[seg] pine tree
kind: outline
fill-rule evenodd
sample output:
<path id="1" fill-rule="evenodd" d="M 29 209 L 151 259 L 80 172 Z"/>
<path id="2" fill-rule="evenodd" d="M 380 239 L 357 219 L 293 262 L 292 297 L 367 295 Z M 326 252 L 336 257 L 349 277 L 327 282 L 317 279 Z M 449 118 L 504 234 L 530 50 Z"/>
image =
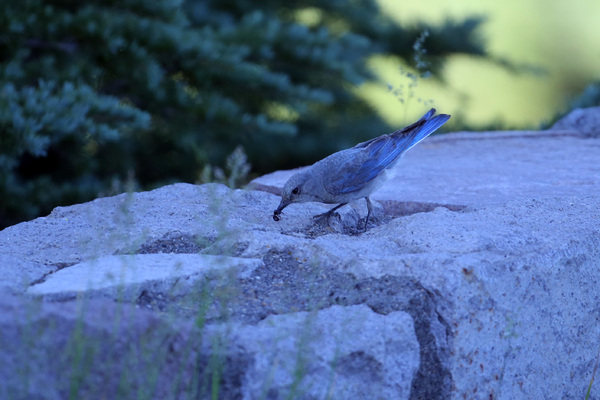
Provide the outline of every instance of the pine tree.
<path id="1" fill-rule="evenodd" d="M 364 62 L 371 54 L 386 53 L 411 60 L 413 44 L 424 28 L 402 29 L 380 13 L 375 0 L 332 1 L 174 0 L 138 0 L 73 2 L 61 0 L 8 0 L 0 10 L 0 227 L 49 212 L 55 206 L 90 200 L 131 176 L 144 189 L 175 181 L 196 182 L 204 165 L 221 165 L 237 145 L 242 145 L 256 169 L 261 172 L 311 161 L 338 149 L 340 141 L 352 143 L 388 129 L 368 105 L 353 95 L 350 89 L 372 78 Z M 433 29 L 429 26 L 428 55 L 435 71 L 445 56 L 459 52 L 486 56 L 475 32 L 480 20 L 471 19 Z M 298 16 L 309 10 L 315 17 L 312 23 L 303 23 Z"/>

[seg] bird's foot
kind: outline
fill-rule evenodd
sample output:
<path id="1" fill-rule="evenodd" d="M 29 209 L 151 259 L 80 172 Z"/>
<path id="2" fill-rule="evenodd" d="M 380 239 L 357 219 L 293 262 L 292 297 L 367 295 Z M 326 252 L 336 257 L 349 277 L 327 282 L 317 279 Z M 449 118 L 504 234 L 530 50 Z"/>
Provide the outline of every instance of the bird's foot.
<path id="1" fill-rule="evenodd" d="M 327 212 L 313 216 L 313 220 L 318 221 L 325 219 L 329 220 L 328 219 L 335 213 L 331 211 L 329 211 Z"/>
<path id="2" fill-rule="evenodd" d="M 324 218 L 329 219 L 335 212 L 337 210 L 347 204 L 348 203 L 342 203 L 324 213 L 313 216 L 313 219 L 316 220 L 321 220 Z"/>

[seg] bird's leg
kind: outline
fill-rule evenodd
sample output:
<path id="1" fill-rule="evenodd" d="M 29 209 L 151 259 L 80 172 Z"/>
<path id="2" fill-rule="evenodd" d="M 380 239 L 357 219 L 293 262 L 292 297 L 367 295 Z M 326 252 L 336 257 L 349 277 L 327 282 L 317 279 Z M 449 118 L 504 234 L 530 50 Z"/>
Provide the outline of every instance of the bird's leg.
<path id="1" fill-rule="evenodd" d="M 313 219 L 319 219 L 324 217 L 328 218 L 338 209 L 347 204 L 348 203 L 342 203 L 338 205 L 325 213 L 319 214 L 313 217 Z"/>
<path id="2" fill-rule="evenodd" d="M 369 197 L 367 197 L 369 196 L 365 197 L 367 204 L 368 211 L 365 223 L 364 231 L 366 232 L 369 218 L 372 211 L 372 204 Z"/>

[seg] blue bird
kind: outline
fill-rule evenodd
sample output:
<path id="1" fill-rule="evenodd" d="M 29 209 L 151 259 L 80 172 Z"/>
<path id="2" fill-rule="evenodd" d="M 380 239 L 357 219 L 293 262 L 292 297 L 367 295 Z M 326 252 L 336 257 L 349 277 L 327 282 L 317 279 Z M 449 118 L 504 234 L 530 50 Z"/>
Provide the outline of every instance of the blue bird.
<path id="1" fill-rule="evenodd" d="M 411 125 L 392 133 L 383 135 L 358 144 L 351 148 L 334 153 L 291 177 L 283 187 L 281 202 L 273 214 L 273 219 L 278 222 L 283 209 L 292 203 L 309 202 L 318 202 L 338 205 L 327 212 L 316 216 L 314 218 L 328 217 L 337 210 L 348 203 L 362 198 L 366 199 L 368 211 L 364 226 L 365 232 L 372 210 L 372 206 L 369 196 L 380 187 L 387 180 L 393 176 L 392 169 L 406 151 L 413 147 L 448 121 L 451 115 L 443 114 L 434 116 L 436 110 L 432 108 L 420 119 Z"/>

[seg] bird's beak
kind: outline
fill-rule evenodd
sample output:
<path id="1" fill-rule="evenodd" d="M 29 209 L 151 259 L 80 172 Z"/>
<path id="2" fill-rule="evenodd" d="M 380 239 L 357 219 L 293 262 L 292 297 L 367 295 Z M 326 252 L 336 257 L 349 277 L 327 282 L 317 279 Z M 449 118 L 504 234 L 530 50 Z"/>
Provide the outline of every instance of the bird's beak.
<path id="1" fill-rule="evenodd" d="M 290 204 L 292 203 L 289 201 L 287 201 L 282 198 L 282 199 L 279 205 L 276 210 L 274 210 L 273 218 L 275 221 L 279 221 L 279 216 L 282 212 L 282 210 Z"/>

